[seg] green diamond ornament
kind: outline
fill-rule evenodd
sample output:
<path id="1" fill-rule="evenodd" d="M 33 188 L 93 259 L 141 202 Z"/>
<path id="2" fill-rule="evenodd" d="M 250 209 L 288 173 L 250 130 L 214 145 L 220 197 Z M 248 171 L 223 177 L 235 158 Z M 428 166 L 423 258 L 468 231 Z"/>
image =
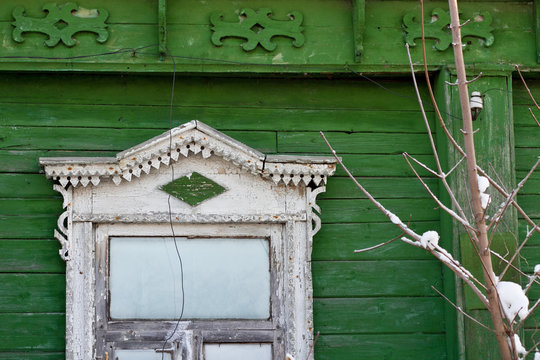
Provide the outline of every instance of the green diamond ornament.
<path id="1" fill-rule="evenodd" d="M 200 174 L 194 171 L 192 174 L 179 178 L 165 185 L 160 187 L 160 189 L 185 202 L 192 206 L 195 206 L 206 200 L 216 196 L 226 191 L 227 189 Z"/>

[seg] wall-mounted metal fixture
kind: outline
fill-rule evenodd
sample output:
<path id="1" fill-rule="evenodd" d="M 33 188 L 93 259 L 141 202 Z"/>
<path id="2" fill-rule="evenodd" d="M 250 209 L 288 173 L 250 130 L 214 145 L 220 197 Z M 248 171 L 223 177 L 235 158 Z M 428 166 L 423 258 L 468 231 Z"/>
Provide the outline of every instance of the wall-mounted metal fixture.
<path id="1" fill-rule="evenodd" d="M 475 121 L 479 115 L 483 108 L 483 97 L 480 92 L 476 91 L 471 92 L 470 105 L 472 116 L 472 120 Z"/>

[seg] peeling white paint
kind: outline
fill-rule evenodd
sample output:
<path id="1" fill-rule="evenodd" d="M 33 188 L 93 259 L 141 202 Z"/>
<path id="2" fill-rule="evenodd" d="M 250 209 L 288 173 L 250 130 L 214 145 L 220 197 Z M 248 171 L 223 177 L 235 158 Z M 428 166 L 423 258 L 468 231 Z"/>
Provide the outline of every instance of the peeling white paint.
<path id="1" fill-rule="evenodd" d="M 75 16 L 81 18 L 95 18 L 99 16 L 99 11 L 96 9 L 88 9 L 81 7 L 79 7 L 78 10 L 72 13 Z"/>
<path id="2" fill-rule="evenodd" d="M 187 124 L 190 131 L 186 157 L 178 157 L 169 162 L 157 161 L 160 165 L 148 164 L 149 160 L 166 155 L 169 137 L 161 136 L 119 154 L 117 158 L 53 159 L 41 159 L 48 176 L 63 184 L 54 186 L 64 195 L 66 212 L 60 216 L 58 227 L 69 251 L 66 268 L 66 360 L 92 360 L 104 354 L 107 305 L 107 239 L 112 236 L 171 236 L 171 225 L 177 235 L 194 236 L 266 237 L 270 239 L 273 271 L 275 276 L 270 324 L 275 356 L 282 359 L 288 353 L 297 358 L 307 358 L 313 339 L 312 281 L 310 263 L 313 235 L 320 229 L 321 223 L 317 214 L 322 210 L 316 203 L 316 196 L 325 191 L 324 185 L 312 190 L 306 183 L 324 184 L 327 177 L 333 174 L 336 165 L 327 158 L 306 158 L 290 156 L 267 156 L 203 126 L 204 131 L 197 130 L 197 122 Z M 169 224 L 168 194 L 158 189 L 164 184 L 170 182 L 173 174 L 177 178 L 196 172 L 225 186 L 227 191 L 196 206 L 192 207 L 176 198 L 171 198 L 172 224 Z M 190 359 L 199 359 L 203 333 L 197 322 L 182 321 L 173 335 Z M 138 169 L 139 174 L 124 181 L 115 181 L 114 172 L 129 169 Z M 127 341 L 144 336 L 144 329 L 136 327 L 136 331 L 120 333 L 117 339 Z M 203 148 L 210 147 L 220 152 L 220 156 L 205 156 Z M 187 136 L 176 128 L 176 137 Z M 92 179 L 100 179 L 99 171 L 103 173 L 101 181 L 94 183 Z M 93 178 L 83 182 L 82 176 Z M 171 324 L 155 321 L 155 325 Z M 199 138 L 197 143 L 192 142 L 194 136 Z M 149 175 L 139 177 L 141 172 Z M 215 331 L 206 329 L 206 334 Z"/>

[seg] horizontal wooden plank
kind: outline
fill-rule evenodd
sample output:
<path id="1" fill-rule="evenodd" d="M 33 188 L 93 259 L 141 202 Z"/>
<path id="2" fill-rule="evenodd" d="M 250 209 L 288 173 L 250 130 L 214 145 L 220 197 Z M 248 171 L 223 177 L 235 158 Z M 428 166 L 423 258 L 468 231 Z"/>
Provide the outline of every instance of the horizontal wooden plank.
<path id="1" fill-rule="evenodd" d="M 53 236 L 53 232 L 56 227 L 58 216 L 57 214 L 49 215 L 29 216 L 23 216 L 19 215 L 9 216 L 4 216 L 0 215 L 0 238 L 6 238 L 17 239 L 26 238 L 30 239 L 49 238 Z"/>
<path id="2" fill-rule="evenodd" d="M 96 151 L 42 150 L 0 150 L 0 172 L 32 173 L 36 173 L 40 171 L 39 162 L 39 157 L 86 157 L 115 156 L 118 151 Z M 409 177 L 414 175 L 401 155 L 343 154 L 342 157 L 344 162 L 351 172 L 356 176 L 404 176 Z M 415 157 L 431 168 L 435 167 L 434 161 L 432 155 L 419 155 Z M 335 176 L 346 176 L 345 172 L 338 166 Z M 427 171 L 419 167 L 418 172 L 423 176 L 429 175 Z"/>
<path id="3" fill-rule="evenodd" d="M 65 312 L 65 274 L 0 274 L 0 282 L 2 285 L 0 288 L 0 313 L 20 312 L 21 313 L 38 313 Z"/>
<path id="4" fill-rule="evenodd" d="M 282 60 L 290 68 L 292 64 L 345 64 L 353 62 L 353 32 L 351 26 L 351 16 L 347 17 L 343 6 L 352 6 L 348 3 L 328 10 L 328 16 L 315 5 L 309 6 L 305 18 L 305 35 L 310 40 L 301 48 L 291 48 L 289 39 L 278 38 L 276 42 L 281 46 Z M 466 49 L 466 58 L 476 59 L 475 63 L 493 63 L 493 59 L 500 59 L 495 68 L 500 69 L 501 65 L 518 63 L 535 66 L 534 42 L 534 26 L 532 22 L 533 17 L 523 15 L 533 13 L 532 4 L 519 2 L 519 6 L 509 6 L 502 2 L 496 1 L 489 5 L 493 14 L 506 14 L 493 16 L 497 31 L 497 41 L 493 46 L 486 48 L 479 39 L 471 38 L 473 46 Z M 224 61 L 271 64 L 275 55 L 259 48 L 247 55 L 238 45 L 240 41 L 227 41 L 223 47 L 213 47 L 208 39 L 210 32 L 207 17 L 212 10 L 220 5 L 199 4 L 179 11 L 177 15 L 189 19 L 189 14 L 197 8 L 201 11 L 200 15 L 205 12 L 204 21 L 189 20 L 189 25 L 171 23 L 168 27 L 168 35 L 171 51 L 192 58 L 219 59 Z M 366 3 L 367 13 L 364 41 L 363 63 L 389 66 L 408 64 L 403 49 L 403 33 L 402 24 L 403 14 L 417 8 L 413 2 L 401 2 L 387 1 L 390 4 Z M 141 44 L 155 44 L 158 30 L 154 23 L 146 25 L 135 25 L 125 19 L 126 24 L 112 23 L 109 27 L 111 36 L 108 42 L 100 46 L 108 50 L 114 45 L 122 44 L 119 48 L 136 46 Z M 430 60 L 431 64 L 447 64 L 452 62 L 452 53 L 447 51 L 430 51 Z M 95 35 L 82 33 L 77 36 L 86 49 L 100 51 L 95 41 Z M 141 53 L 133 59 L 128 52 L 114 64 L 119 66 L 123 63 L 143 62 Z M 234 18 L 238 5 L 234 3 L 221 2 L 224 11 Z M 55 56 L 71 54 L 70 49 L 57 48 L 53 49 Z M 421 60 L 420 45 L 413 49 L 413 62 Z M 154 53 L 148 62 L 155 65 L 159 64 L 159 57 Z M 234 64 L 218 68 L 222 71 L 235 71 Z M 431 6 L 445 7 L 444 3 L 432 2 L 425 11 L 429 12 Z M 274 10 L 283 13 L 292 9 L 285 5 Z M 1 32 L 8 34 L 11 27 L 10 22 L 5 22 L 6 26 Z M 199 72 L 209 69 L 204 65 L 197 65 L 194 69 Z M 465 1 L 465 10 L 471 17 L 476 9 L 468 8 Z M 343 65 L 335 65 L 335 71 L 347 71 Z M 177 62 L 194 63 L 193 59 L 183 59 L 179 58 Z M 181 3 L 176 5 L 176 9 L 184 9 L 189 5 Z M 95 63 L 96 59 L 84 59 L 77 62 Z M 52 51 L 48 48 L 42 49 L 33 45 L 34 51 Z M 434 40 L 428 40 L 429 49 L 434 46 Z M 30 68 L 39 61 L 25 63 Z M 10 37 L 6 37 L 9 47 L 14 47 L 8 41 Z M 235 65 L 243 71 L 247 68 Z M 384 51 L 379 45 L 384 42 Z M 518 21 L 521 26 L 513 26 Z M 73 67 L 63 65 L 69 70 Z M 315 12 L 318 16 L 310 16 Z M 303 69 L 295 71 L 302 73 Z M 321 8 L 326 9 L 328 5 Z"/>
<path id="5" fill-rule="evenodd" d="M 376 198 L 426 198 L 430 196 L 419 181 L 415 178 L 391 178 L 385 177 L 383 178 L 357 178 L 357 181 Z M 365 198 L 362 192 L 357 188 L 355 184 L 350 178 L 338 177 L 333 177 L 328 180 L 326 191 L 319 196 L 320 199 L 340 199 Z M 438 180 L 434 179 L 425 179 L 426 183 L 435 194 L 438 194 Z"/>
<path id="6" fill-rule="evenodd" d="M 329 32 L 327 27 L 305 27 L 304 35 L 311 40 L 306 42 L 299 48 L 291 46 L 291 39 L 280 37 L 272 39 L 278 52 L 271 52 L 259 47 L 247 53 L 239 46 L 246 41 L 236 38 L 225 39 L 222 46 L 214 46 L 211 42 L 211 25 L 209 21 L 204 24 L 167 24 L 167 38 L 176 40 L 167 42 L 170 53 L 176 56 L 175 63 L 200 64 L 206 60 L 219 59 L 221 63 L 274 64 L 280 65 L 307 64 L 340 64 L 337 70 L 344 71 L 346 62 L 352 63 L 353 53 L 348 50 L 352 44 L 352 30 L 350 24 L 336 24 Z M 84 48 L 84 54 L 106 54 L 104 55 L 77 58 L 73 61 L 80 64 L 94 62 L 115 64 L 116 62 L 134 64 L 157 63 L 160 58 L 157 45 L 158 27 L 154 24 L 111 24 L 107 27 L 109 39 L 103 44 L 96 42 L 96 34 L 82 32 L 75 35 L 79 51 Z M 36 62 L 45 61 L 36 57 L 62 58 L 73 56 L 73 50 L 64 46 L 57 46 L 52 49 L 46 46 L 41 46 L 46 39 L 44 33 L 24 33 L 25 42 L 17 44 L 10 36 L 3 39 L 3 53 L 7 56 L 29 57 Z M 0 31 L 6 35 L 12 28 L 11 22 L 1 22 Z M 161 63 L 172 63 L 169 57 L 164 57 Z M 131 49 L 142 48 L 134 55 Z"/>
<path id="7" fill-rule="evenodd" d="M 518 203 L 528 215 L 532 218 L 540 218 L 540 187 L 535 195 L 522 195 L 518 197 Z"/>
<path id="8" fill-rule="evenodd" d="M 338 200 L 324 199 L 317 202 L 322 208 L 321 217 L 323 223 L 348 223 L 359 222 L 363 223 L 370 222 L 388 222 L 388 219 L 371 201 L 362 199 L 352 199 Z M 435 221 L 439 220 L 439 211 L 435 202 L 431 199 L 384 199 L 379 201 L 389 210 L 401 218 L 403 222 L 407 222 L 411 219 L 411 222 L 422 221 Z"/>
<path id="9" fill-rule="evenodd" d="M 539 340 L 537 326 L 533 327 L 535 328 L 529 328 L 525 329 L 524 333 L 524 337 L 521 339 L 524 346 L 528 349 L 536 345 Z"/>
<path id="10" fill-rule="evenodd" d="M 528 172 L 536 162 L 540 154 L 540 148 L 524 148 L 516 147 L 515 150 L 516 166 L 516 170 Z M 515 139 L 516 143 L 520 140 Z"/>
<path id="11" fill-rule="evenodd" d="M 190 106 L 174 105 L 173 110 L 173 125 L 177 125 L 195 119 L 199 120 L 217 129 L 228 130 L 312 131 L 348 131 L 421 132 L 426 131 L 419 111 L 342 109 L 336 108 L 329 109 L 293 108 L 256 108 L 236 106 L 232 107 L 219 107 L 205 104 L 202 98 L 200 106 Z M 62 106 L 55 104 L 21 104 L 5 103 L 0 105 L 0 123 L 11 126 L 45 126 L 76 127 L 137 128 L 162 129 L 169 127 L 169 106 L 162 105 L 158 106 L 90 105 L 66 104 Z"/>
<path id="12" fill-rule="evenodd" d="M 523 271 L 529 274 L 534 274 L 534 267 L 538 264 L 540 264 L 540 246 L 527 245 L 521 250 L 520 255 L 524 258 L 520 263 L 522 271 Z"/>
<path id="13" fill-rule="evenodd" d="M 65 272 L 65 263 L 60 257 L 58 253 L 60 246 L 57 240 L 0 240 L 0 272 L 33 273 L 45 272 L 50 273 L 61 273 Z M 52 232 L 49 234 L 52 236 Z"/>
<path id="14" fill-rule="evenodd" d="M 418 111 L 418 104 L 409 78 L 376 78 L 379 84 L 403 96 L 392 96 L 392 102 L 388 101 L 389 91 L 361 78 L 351 78 L 338 81 L 323 78 L 311 79 L 286 78 L 276 79 L 228 78 L 216 77 L 212 78 L 186 77 L 176 82 L 174 104 L 185 106 L 208 106 L 256 108 L 340 109 Z M 131 76 L 74 74 L 4 74 L 0 80 L 0 98 L 4 103 L 35 104 L 60 104 L 164 106 L 170 106 L 171 77 L 167 76 Z M 59 97 L 59 93 L 71 95 Z M 422 86 L 422 90 L 425 95 L 427 90 Z"/>
<path id="15" fill-rule="evenodd" d="M 535 107 L 527 92 L 525 87 L 524 87 L 520 78 L 516 76 L 513 80 L 512 86 L 512 90 L 513 102 L 514 108 L 527 107 Z M 526 82 L 532 94 L 536 99 L 540 98 L 540 81 L 537 79 L 526 78 Z"/>
<path id="16" fill-rule="evenodd" d="M 517 147 L 540 148 L 540 138 L 539 134 L 540 132 L 540 128 L 536 127 L 531 128 L 521 127 L 516 127 L 514 131 L 515 132 L 516 144 Z"/>
<path id="17" fill-rule="evenodd" d="M 390 177 L 395 176 L 401 176 L 410 177 L 414 175 L 401 154 L 385 154 L 381 155 L 373 154 L 339 154 L 344 163 L 354 176 L 386 176 Z M 414 155 L 417 159 L 432 169 L 436 168 L 434 160 L 432 155 Z M 422 176 L 431 176 L 429 172 L 418 166 L 417 172 Z M 345 172 L 339 165 L 334 176 L 346 176 Z"/>
<path id="18" fill-rule="evenodd" d="M 518 203 L 520 198 L 523 195 L 539 195 L 540 193 L 540 174 L 537 175 L 539 176 L 529 178 L 523 187 L 518 194 Z M 518 178 L 517 180 L 520 181 L 525 175 L 522 177 L 519 176 L 521 174 L 518 174 Z"/>
<path id="19" fill-rule="evenodd" d="M 50 314 L 0 314 L 0 339 L 0 351 L 54 351 L 59 352 L 65 350 L 65 314 L 52 313 Z"/>
<path id="20" fill-rule="evenodd" d="M 238 21 L 237 11 L 241 5 L 239 3 L 219 2 L 211 6 L 202 0 L 191 0 L 179 3 L 173 2 L 168 4 L 167 19 L 168 24 L 182 23 L 187 24 L 209 24 L 209 14 L 215 11 L 223 11 L 227 21 Z M 108 24 L 122 23 L 153 23 L 157 25 L 158 1 L 135 1 L 126 12 L 125 3 L 102 0 L 80 0 L 77 4 L 88 9 L 103 8 L 109 12 Z M 351 21 L 350 16 L 350 4 L 344 0 L 326 1 L 303 0 L 295 2 L 294 9 L 301 9 L 305 16 L 304 25 L 315 25 L 320 24 Z M 43 2 L 35 0 L 16 0 L 11 3 L 0 7 L 0 21 L 13 21 L 11 14 L 14 7 L 21 4 L 25 6 L 29 16 L 43 18 L 44 14 L 41 10 Z M 272 8 L 277 19 L 283 19 L 292 10 L 288 1 L 279 0 L 272 3 Z M 262 0 L 250 0 L 249 7 L 256 9 L 267 7 L 267 3 Z"/>
<path id="21" fill-rule="evenodd" d="M 37 173 L 42 170 L 39 165 L 39 157 L 100 157 L 115 156 L 118 151 L 80 151 L 58 150 L 0 150 L 0 172 L 17 173 Z"/>
<path id="22" fill-rule="evenodd" d="M 353 251 L 357 249 L 367 248 L 389 240 L 400 235 L 401 231 L 393 224 L 388 222 L 386 223 L 366 223 L 344 224 L 324 224 L 320 230 L 316 235 L 313 242 L 312 260 L 354 260 L 358 261 L 375 260 L 433 259 L 432 255 L 424 250 L 404 243 L 398 240 L 374 250 L 358 254 Z M 417 222 L 409 224 L 411 228 L 420 234 L 426 231 L 431 230 L 439 231 L 439 226 L 438 222 Z"/>
<path id="23" fill-rule="evenodd" d="M 347 153 L 351 154 L 399 154 L 406 152 L 413 154 L 430 154 L 431 150 L 427 134 L 403 134 L 381 133 L 356 133 L 328 132 L 324 134 L 334 149 L 339 155 Z M 293 153 L 316 152 L 328 154 L 329 150 L 318 132 L 278 132 L 278 151 L 281 153 Z"/>
<path id="24" fill-rule="evenodd" d="M 16 174 L 12 173 L 8 174 L 4 174 L 0 173 L 0 184 L 3 184 L 0 188 L 0 198 L 14 198 L 45 197 L 49 197 L 59 195 L 53 189 L 53 185 L 52 181 L 47 179 L 43 174 Z"/>
<path id="25" fill-rule="evenodd" d="M 15 216 L 22 215 L 26 216 L 31 215 L 60 215 L 62 212 L 62 201 L 60 196 L 56 198 L 36 199 L 0 199 L 0 216 Z"/>
<path id="26" fill-rule="evenodd" d="M 524 220 L 520 219 L 518 223 L 519 223 L 519 238 L 521 242 L 526 237 L 527 233 L 533 227 Z M 527 245 L 531 246 L 536 245 L 540 245 L 540 234 L 536 231 L 530 238 L 527 243 Z M 536 218 L 538 219 L 531 219 L 536 223 L 540 223 L 540 218 Z"/>
<path id="27" fill-rule="evenodd" d="M 1 127 L 0 148 L 7 149 L 77 150 L 115 150 L 122 151 L 145 141 L 164 132 L 168 129 L 114 129 L 92 128 L 50 127 Z M 276 153 L 276 148 L 275 132 L 268 132 L 225 131 L 226 134 L 264 153 Z"/>
<path id="28" fill-rule="evenodd" d="M 419 260 L 395 261 L 385 260 L 383 261 L 342 261 L 338 262 L 324 261 L 316 261 L 312 262 L 314 297 L 325 298 L 389 296 L 434 296 L 435 293 L 431 287 L 441 288 L 442 284 L 441 275 L 441 264 L 435 260 Z M 411 274 L 412 278 L 405 281 L 402 276 L 396 276 L 396 274 Z"/>
<path id="29" fill-rule="evenodd" d="M 523 3 L 515 7 L 507 6 L 515 2 L 506 4 L 493 1 L 490 5 L 490 12 L 500 25 L 496 31 L 494 46 L 485 47 L 482 40 L 470 36 L 464 40 L 471 43 L 465 48 L 464 55 L 466 63 L 474 62 L 476 66 L 480 63 L 493 64 L 493 59 L 498 59 L 498 65 L 514 63 L 529 64 L 535 61 L 535 54 L 526 50 L 534 47 L 535 35 L 531 17 L 522 17 L 522 14 L 529 13 L 533 11 L 529 4 Z M 403 48 L 403 17 L 406 13 L 414 11 L 419 14 L 418 4 L 412 4 L 410 8 L 403 8 L 403 2 L 393 1 L 386 1 L 381 4 L 377 2 L 366 2 L 366 20 L 364 36 L 362 59 L 362 63 L 385 63 L 389 66 L 397 64 L 407 63 L 407 55 Z M 426 44 L 430 64 L 453 64 L 453 55 L 451 51 L 438 51 L 434 49 L 435 39 L 427 39 Z M 472 2 L 464 2 L 460 7 L 460 14 L 462 10 L 464 18 L 473 17 L 478 11 Z M 412 61 L 416 64 L 422 64 L 422 51 L 419 41 L 416 46 L 411 48 Z M 434 7 L 447 8 L 447 4 L 436 2 L 426 3 L 426 18 Z M 522 25 L 514 28 L 507 25 L 508 19 L 513 17 L 522 19 Z M 381 43 L 385 44 L 383 52 L 380 48 Z M 508 52 L 504 53 L 506 49 L 512 49 Z M 479 71 L 475 68 L 471 69 L 475 72 Z"/>
<path id="30" fill-rule="evenodd" d="M 314 323 L 321 334 L 331 334 L 408 333 L 443 333 L 445 329 L 443 300 L 439 297 L 413 298 L 397 297 L 393 298 L 329 299 L 314 299 Z"/>
<path id="31" fill-rule="evenodd" d="M 376 360 L 429 359 L 446 359 L 446 338 L 444 334 L 427 334 L 417 333 L 415 334 L 393 334 L 351 335 L 323 335 L 319 338 L 315 347 L 315 357 L 319 360 L 356 360 L 360 359 L 365 360 Z"/>
<path id="32" fill-rule="evenodd" d="M 105 8 L 109 14 L 107 21 L 108 24 L 121 23 L 157 23 L 157 1 L 136 1 L 132 3 L 128 12 L 121 2 L 113 2 L 105 0 L 78 0 L 77 4 L 82 7 L 88 9 Z M 34 17 L 43 18 L 45 14 L 42 9 L 43 3 L 38 0 L 14 0 L 8 4 L 6 3 L 0 4 L 0 21 L 13 21 L 12 12 L 16 6 L 24 6 L 27 17 Z"/>
<path id="33" fill-rule="evenodd" d="M 530 105 L 514 105 L 513 110 L 513 115 L 514 123 L 516 127 L 536 127 L 537 125 L 534 119 L 529 112 L 529 107 L 533 112 L 534 116 L 538 119 L 540 115 L 540 112 L 536 109 L 531 100 Z M 515 102 L 515 96 L 514 99 Z M 525 100 L 527 99 L 522 99 Z M 515 139 L 518 140 L 520 139 Z"/>
<path id="34" fill-rule="evenodd" d="M 0 360 L 63 360 L 65 357 L 65 352 L 2 352 L 0 355 Z"/>
<path id="35" fill-rule="evenodd" d="M 530 7 L 525 3 L 518 3 L 515 1 L 500 3 L 490 0 L 491 4 L 475 4 L 475 2 L 465 1 L 460 4 L 460 17 L 467 19 L 472 15 L 478 13 L 478 6 L 488 6 L 496 12 L 491 14 L 493 18 L 491 24 L 495 29 L 499 29 L 509 27 L 525 30 L 531 28 L 531 18 L 524 19 L 515 15 L 530 11 Z M 414 1 L 407 1 L 389 0 L 381 4 L 375 3 L 371 3 L 367 6 L 374 12 L 369 16 L 369 21 L 375 24 L 378 23 L 385 26 L 399 27 L 402 23 L 402 17 L 404 13 L 411 12 L 420 14 L 420 5 Z M 426 19 L 433 9 L 438 8 L 448 9 L 448 4 L 443 1 L 429 1 L 424 6 Z M 404 11 L 394 11 L 398 6 Z M 514 16 L 502 16 L 502 14 L 511 14 Z M 466 54 L 470 49 L 466 48 Z M 499 12 L 504 12 L 499 16 Z"/>

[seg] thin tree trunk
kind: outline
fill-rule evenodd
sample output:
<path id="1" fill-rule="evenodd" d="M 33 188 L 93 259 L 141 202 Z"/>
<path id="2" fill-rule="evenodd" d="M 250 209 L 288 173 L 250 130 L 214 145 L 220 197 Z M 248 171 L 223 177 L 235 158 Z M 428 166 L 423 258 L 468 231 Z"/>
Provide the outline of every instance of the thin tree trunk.
<path id="1" fill-rule="evenodd" d="M 451 27 L 453 39 L 453 44 L 458 86 L 463 120 L 463 124 L 465 147 L 467 158 L 468 177 L 472 200 L 474 219 L 477 231 L 475 240 L 478 244 L 480 260 L 483 266 L 484 278 L 489 305 L 488 308 L 494 325 L 495 333 L 503 360 L 513 360 L 514 358 L 508 342 L 508 338 L 502 316 L 499 298 L 496 290 L 496 286 L 491 259 L 487 229 L 484 217 L 484 210 L 481 205 L 480 192 L 478 186 L 477 169 L 472 121 L 465 68 L 462 47 L 459 14 L 457 0 L 449 0 L 449 6 L 451 18 Z"/>

